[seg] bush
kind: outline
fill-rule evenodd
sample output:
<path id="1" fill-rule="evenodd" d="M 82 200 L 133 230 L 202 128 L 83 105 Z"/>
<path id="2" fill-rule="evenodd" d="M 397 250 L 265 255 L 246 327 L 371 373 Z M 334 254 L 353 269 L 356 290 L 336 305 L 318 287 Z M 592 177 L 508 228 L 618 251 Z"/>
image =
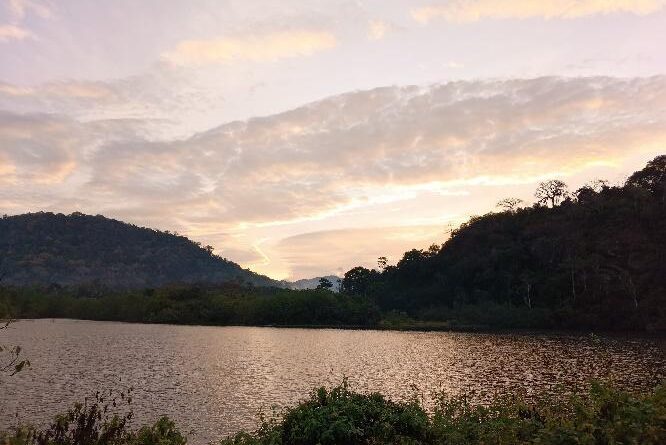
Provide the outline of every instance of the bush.
<path id="1" fill-rule="evenodd" d="M 113 393 L 109 392 L 107 396 L 97 393 L 91 403 L 77 403 L 67 413 L 57 416 L 50 426 L 42 430 L 31 427 L 18 427 L 13 432 L 5 433 L 0 433 L 0 445 L 185 445 L 187 441 L 178 430 L 173 422 L 165 417 L 161 418 L 152 426 L 145 426 L 136 431 L 131 430 L 129 426 L 132 416 L 131 409 L 122 415 L 118 413 L 122 404 L 131 405 L 131 391 L 121 392 L 118 397 L 113 397 Z"/>
<path id="2" fill-rule="evenodd" d="M 660 385 L 651 395 L 637 396 L 594 383 L 589 392 L 583 396 L 567 396 L 531 404 L 517 397 L 500 398 L 488 406 L 472 405 L 466 397 L 452 398 L 440 396 L 433 411 L 429 413 L 417 402 L 399 403 L 393 402 L 376 393 L 366 394 L 353 392 L 344 384 L 330 390 L 321 388 L 312 394 L 310 399 L 286 411 L 281 421 L 274 419 L 264 423 L 254 434 L 243 432 L 221 441 L 220 445 L 391 444 L 485 444 L 540 444 L 544 445 L 585 444 L 591 445 L 622 444 L 636 444 L 655 445 L 666 443 L 666 386 Z"/>

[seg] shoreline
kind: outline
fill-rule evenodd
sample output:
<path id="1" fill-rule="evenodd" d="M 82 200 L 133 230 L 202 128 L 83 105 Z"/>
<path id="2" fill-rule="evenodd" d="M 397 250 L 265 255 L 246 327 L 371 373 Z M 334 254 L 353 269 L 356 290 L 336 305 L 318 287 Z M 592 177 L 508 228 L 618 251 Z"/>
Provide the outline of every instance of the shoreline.
<path id="1" fill-rule="evenodd" d="M 388 332 L 421 333 L 446 333 L 510 335 L 533 336 L 545 335 L 558 336 L 600 336 L 612 338 L 645 338 L 657 340 L 660 347 L 666 351 L 666 331 L 621 331 L 570 329 L 522 328 L 495 328 L 487 326 L 441 326 L 444 322 L 439 322 L 410 324 L 406 323 L 398 326 L 330 325 L 314 325 L 292 324 L 288 325 L 268 324 L 263 325 L 239 324 L 208 324 L 168 323 L 137 321 L 89 319 L 62 317 L 46 317 L 44 318 L 13 318 L 11 322 L 27 321 L 52 320 L 92 322 L 170 326 L 201 327 L 214 327 L 229 328 L 234 327 L 257 328 L 318 330 L 350 330 Z"/>

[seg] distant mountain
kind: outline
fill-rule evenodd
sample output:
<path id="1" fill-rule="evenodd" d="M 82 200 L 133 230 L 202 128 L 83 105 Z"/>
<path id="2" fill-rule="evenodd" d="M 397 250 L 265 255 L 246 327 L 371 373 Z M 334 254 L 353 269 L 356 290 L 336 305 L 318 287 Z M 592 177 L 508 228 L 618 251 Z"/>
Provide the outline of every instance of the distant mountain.
<path id="1" fill-rule="evenodd" d="M 79 213 L 68 215 L 39 212 L 14 216 L 6 216 L 0 219 L 0 274 L 3 284 L 22 286 L 58 284 L 62 286 L 92 284 L 118 288 L 155 287 L 172 283 L 221 283 L 230 281 L 261 286 L 280 286 L 277 281 L 242 268 L 238 264 L 214 255 L 211 248 L 205 248 L 183 236 L 133 225 L 101 216 L 92 216 Z"/>
<path id="2" fill-rule="evenodd" d="M 321 278 L 325 278 L 329 280 L 333 285 L 332 290 L 338 293 L 339 289 L 339 284 L 340 278 L 333 275 L 328 276 L 311 278 L 307 279 L 303 279 L 291 282 L 285 281 L 284 283 L 284 287 L 291 289 L 297 290 L 314 289 L 318 286 Z"/>

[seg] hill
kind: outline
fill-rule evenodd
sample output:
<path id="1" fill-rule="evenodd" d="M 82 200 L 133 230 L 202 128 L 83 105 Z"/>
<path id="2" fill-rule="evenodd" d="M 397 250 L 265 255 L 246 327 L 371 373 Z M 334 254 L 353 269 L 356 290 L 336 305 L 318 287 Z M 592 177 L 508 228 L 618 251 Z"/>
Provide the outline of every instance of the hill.
<path id="1" fill-rule="evenodd" d="M 103 287 L 128 288 L 157 287 L 172 283 L 212 283 L 235 282 L 260 286 L 270 286 L 279 284 L 269 278 L 244 269 L 237 264 L 214 255 L 210 247 L 205 248 L 183 236 L 136 226 L 101 216 L 92 216 L 76 213 L 69 215 L 39 212 L 14 216 L 6 216 L 0 219 L 0 275 L 4 284 L 19 286 L 50 285 L 68 286 L 79 285 L 98 285 Z"/>
<path id="2" fill-rule="evenodd" d="M 340 278 L 334 275 L 328 275 L 328 276 L 309 278 L 297 280 L 292 282 L 284 281 L 284 287 L 291 289 L 297 290 L 301 290 L 316 289 L 319 285 L 322 278 L 326 279 L 333 284 L 331 291 L 336 292 L 340 290 L 338 289 Z"/>
<path id="3" fill-rule="evenodd" d="M 384 311 L 424 320 L 454 320 L 461 324 L 489 325 L 511 327 L 537 327 L 666 330 L 666 154 L 649 162 L 645 168 L 632 174 L 622 186 L 610 186 L 604 181 L 597 181 L 570 193 L 561 181 L 554 180 L 542 183 L 534 194 L 537 200 L 533 205 L 521 207 L 518 199 L 506 199 L 499 203 L 505 210 L 472 218 L 455 231 L 443 245 L 408 251 L 397 264 L 376 270 L 356 267 L 346 273 L 342 283 L 343 293 L 370 298 Z"/>

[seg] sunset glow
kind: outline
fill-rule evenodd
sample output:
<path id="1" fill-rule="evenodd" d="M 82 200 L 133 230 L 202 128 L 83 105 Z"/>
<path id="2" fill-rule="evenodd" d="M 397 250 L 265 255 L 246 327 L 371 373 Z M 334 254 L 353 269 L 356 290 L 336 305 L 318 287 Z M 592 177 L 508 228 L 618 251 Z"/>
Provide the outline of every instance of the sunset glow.
<path id="1" fill-rule="evenodd" d="M 574 0 L 570 1 L 337 1 L 320 2 L 121 0 L 115 2 L 4 0 L 0 4 L 0 213 L 13 214 L 41 211 L 98 214 L 157 229 L 175 231 L 215 248 L 215 253 L 275 279 L 295 279 L 342 273 L 355 265 L 374 266 L 379 255 L 395 263 L 407 249 L 444 243 L 450 231 L 473 215 L 491 212 L 499 199 L 512 195 L 531 203 L 537 182 L 558 177 L 575 189 L 594 176 L 618 183 L 666 148 L 666 2 L 659 0 L 621 1 Z"/>

